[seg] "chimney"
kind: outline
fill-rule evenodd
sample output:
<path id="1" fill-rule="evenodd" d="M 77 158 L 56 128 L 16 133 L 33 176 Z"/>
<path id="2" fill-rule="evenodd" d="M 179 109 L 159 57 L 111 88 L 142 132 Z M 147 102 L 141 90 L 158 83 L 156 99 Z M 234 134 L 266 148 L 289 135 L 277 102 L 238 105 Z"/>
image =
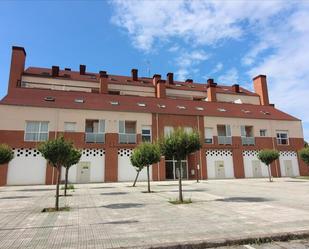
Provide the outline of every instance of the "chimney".
<path id="1" fill-rule="evenodd" d="M 9 80 L 8 87 L 8 94 L 10 94 L 16 87 L 20 87 L 21 83 L 22 74 L 23 74 L 25 66 L 26 54 L 25 49 L 22 47 L 13 46 L 12 49 L 11 63 L 10 70 Z"/>
<path id="2" fill-rule="evenodd" d="M 156 97 L 159 98 L 166 98 L 166 81 L 164 80 L 159 79 L 157 82 L 156 87 Z"/>
<path id="3" fill-rule="evenodd" d="M 107 94 L 108 92 L 108 76 L 106 71 L 100 71 L 99 74 L 99 78 L 100 88 L 99 92 L 102 94 Z"/>
<path id="4" fill-rule="evenodd" d="M 216 82 L 215 84 L 213 79 L 208 79 L 207 82 L 207 98 L 209 102 L 215 102 L 217 101 L 216 94 L 216 84 L 217 86 Z"/>
<path id="5" fill-rule="evenodd" d="M 131 72 L 131 76 L 133 81 L 138 81 L 138 70 L 136 69 L 132 69 Z"/>
<path id="6" fill-rule="evenodd" d="M 235 93 L 239 93 L 240 91 L 239 85 L 238 84 L 234 84 L 233 86 L 232 84 L 232 88 Z"/>
<path id="7" fill-rule="evenodd" d="M 185 83 L 187 83 L 192 84 L 193 82 L 193 80 L 191 79 L 186 79 Z"/>
<path id="8" fill-rule="evenodd" d="M 66 68 L 63 70 L 67 71 L 71 71 L 71 68 Z"/>
<path id="9" fill-rule="evenodd" d="M 167 84 L 171 85 L 174 84 L 173 73 L 169 72 L 168 74 L 167 72 Z"/>
<path id="10" fill-rule="evenodd" d="M 80 65 L 80 75 L 85 75 L 86 71 L 86 65 Z"/>
<path id="11" fill-rule="evenodd" d="M 257 94 L 260 96 L 260 101 L 261 105 L 269 105 L 269 98 L 268 93 L 267 82 L 266 75 L 259 75 L 255 77 L 254 76 L 253 80 L 255 92 Z"/>
<path id="12" fill-rule="evenodd" d="M 153 77 L 153 85 L 156 87 L 158 81 L 161 80 L 161 75 L 157 74 L 154 74 Z"/>
<path id="13" fill-rule="evenodd" d="M 59 75 L 59 66 L 52 66 L 52 77 L 58 77 Z"/>

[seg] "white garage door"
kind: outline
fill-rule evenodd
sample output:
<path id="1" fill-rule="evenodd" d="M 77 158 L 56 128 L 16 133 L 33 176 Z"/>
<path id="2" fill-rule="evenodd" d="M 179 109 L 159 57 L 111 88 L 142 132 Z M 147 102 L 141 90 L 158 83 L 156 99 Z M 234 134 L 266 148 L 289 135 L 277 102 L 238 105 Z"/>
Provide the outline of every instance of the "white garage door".
<path id="1" fill-rule="evenodd" d="M 130 149 L 119 149 L 118 152 L 118 181 L 134 181 L 136 174 L 137 173 L 135 169 L 132 165 L 130 161 L 130 155 L 132 154 L 132 150 Z M 140 173 L 139 176 L 138 181 L 146 181 L 147 179 L 147 171 L 145 167 Z M 150 179 L 152 179 L 152 168 L 150 165 Z"/>
<path id="2" fill-rule="evenodd" d="M 284 177 L 288 177 L 299 176 L 299 167 L 298 162 L 297 153 L 293 151 L 280 151 L 280 159 L 279 157 L 280 164 L 281 176 Z"/>
<path id="3" fill-rule="evenodd" d="M 206 152 L 207 170 L 208 178 L 210 179 L 214 178 L 217 179 L 230 178 L 234 178 L 233 159 L 232 155 L 232 151 L 228 150 L 207 150 Z"/>
<path id="4" fill-rule="evenodd" d="M 14 149 L 14 158 L 9 164 L 8 168 L 7 185 L 20 185 L 41 184 L 45 184 L 46 170 L 46 161 L 41 155 L 38 150 L 34 149 L 26 149 L 20 148 L 22 149 Z"/>
<path id="5" fill-rule="evenodd" d="M 243 151 L 244 168 L 245 172 L 245 177 L 249 178 L 254 177 L 252 178 L 264 177 L 268 177 L 268 169 L 266 165 L 260 161 L 257 157 L 258 151 L 250 150 L 246 151 Z"/>
<path id="6" fill-rule="evenodd" d="M 82 154 L 79 165 L 73 165 L 69 170 L 69 182 L 74 183 L 100 182 L 104 182 L 105 162 L 105 150 L 103 149 L 84 149 L 82 150 Z M 63 181 L 65 178 L 65 170 L 63 167 L 61 177 Z M 88 180 L 83 176 L 87 173 L 87 178 Z"/>

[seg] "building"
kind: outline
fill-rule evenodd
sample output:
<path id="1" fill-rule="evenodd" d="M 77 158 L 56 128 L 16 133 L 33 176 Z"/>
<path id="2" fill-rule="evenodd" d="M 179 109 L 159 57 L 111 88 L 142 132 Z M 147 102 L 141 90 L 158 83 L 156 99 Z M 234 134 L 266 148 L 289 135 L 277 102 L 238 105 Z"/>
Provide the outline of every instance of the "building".
<path id="1" fill-rule="evenodd" d="M 15 157 L 9 164 L 0 167 L 0 185 L 37 184 L 54 184 L 56 179 L 56 173 L 35 148 L 42 141 L 54 138 L 62 134 L 67 138 L 73 140 L 76 146 L 82 150 L 81 162 L 70 170 L 69 181 L 78 183 L 95 182 L 109 182 L 133 180 L 136 172 L 130 164 L 129 158 L 133 148 L 141 141 L 155 141 L 179 126 L 187 130 L 198 129 L 204 141 L 202 149 L 182 161 L 183 177 L 189 179 L 267 177 L 267 168 L 257 160 L 257 153 L 260 149 L 273 148 L 280 151 L 280 159 L 271 165 L 272 175 L 276 177 L 304 175 L 309 175 L 308 167 L 298 158 L 297 151 L 304 146 L 303 134 L 301 120 L 279 110 L 269 103 L 266 76 L 260 75 L 253 79 L 255 92 L 248 91 L 238 85 L 226 86 L 217 84 L 211 79 L 202 84 L 195 83 L 190 78 L 184 82 L 174 81 L 172 73 L 168 73 L 165 81 L 157 74 L 151 78 L 138 76 L 138 69 L 132 69 L 131 76 L 110 75 L 106 72 L 92 73 L 88 72 L 85 65 L 80 65 L 80 71 L 72 71 L 69 67 L 61 71 L 57 65 L 51 68 L 25 67 L 26 51 L 21 47 L 13 47 L 10 74 L 7 94 L 0 102 L 0 143 L 7 143 L 14 149 Z M 177 179 L 173 158 L 162 158 L 160 163 L 153 165 L 151 175 L 153 180 Z M 140 179 L 147 178 L 144 171 Z"/>

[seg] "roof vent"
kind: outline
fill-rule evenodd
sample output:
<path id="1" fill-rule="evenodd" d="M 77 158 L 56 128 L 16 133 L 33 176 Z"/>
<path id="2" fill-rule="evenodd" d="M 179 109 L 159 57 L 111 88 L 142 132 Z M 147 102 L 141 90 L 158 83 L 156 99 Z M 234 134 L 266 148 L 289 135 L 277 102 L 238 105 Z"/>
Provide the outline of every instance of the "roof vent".
<path id="1" fill-rule="evenodd" d="M 193 80 L 191 79 L 186 79 L 186 81 L 184 82 L 191 84 L 193 83 Z"/>
<path id="2" fill-rule="evenodd" d="M 265 115 L 269 115 L 271 114 L 267 111 L 259 111 Z"/>
<path id="3" fill-rule="evenodd" d="M 186 107 L 184 106 L 179 106 L 178 104 L 177 108 L 180 109 L 186 109 Z"/>
<path id="4" fill-rule="evenodd" d="M 237 100 L 233 101 L 233 103 L 238 104 L 242 104 L 243 103 L 241 99 L 235 99 Z"/>
<path id="5" fill-rule="evenodd" d="M 222 108 L 217 108 L 218 111 L 222 112 L 226 112 L 226 109 Z"/>
<path id="6" fill-rule="evenodd" d="M 204 109 L 203 107 L 196 107 L 196 110 L 201 111 L 205 110 Z"/>
<path id="7" fill-rule="evenodd" d="M 67 71 L 71 71 L 71 68 L 66 68 L 63 70 Z"/>
<path id="8" fill-rule="evenodd" d="M 48 96 L 43 99 L 46 101 L 54 102 L 55 100 L 55 98 L 51 96 Z"/>
<path id="9" fill-rule="evenodd" d="M 144 103 L 138 103 L 136 104 L 140 107 L 146 107 L 146 104 Z"/>
<path id="10" fill-rule="evenodd" d="M 241 111 L 247 114 L 251 113 L 251 111 L 242 109 Z"/>
<path id="11" fill-rule="evenodd" d="M 113 105 L 119 105 L 119 102 L 117 101 L 110 101 L 110 104 Z"/>
<path id="12" fill-rule="evenodd" d="M 84 103 L 86 101 L 84 99 L 80 99 L 78 98 L 73 101 L 76 103 Z"/>
<path id="13" fill-rule="evenodd" d="M 166 108 L 166 105 L 162 104 L 161 104 L 156 105 L 160 108 Z"/>

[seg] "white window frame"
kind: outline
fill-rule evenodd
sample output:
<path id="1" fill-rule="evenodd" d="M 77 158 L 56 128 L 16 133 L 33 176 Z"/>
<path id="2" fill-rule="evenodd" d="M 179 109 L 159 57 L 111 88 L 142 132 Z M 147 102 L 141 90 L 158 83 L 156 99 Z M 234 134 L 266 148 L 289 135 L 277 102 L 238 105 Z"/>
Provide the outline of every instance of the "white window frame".
<path id="1" fill-rule="evenodd" d="M 137 136 L 137 121 L 135 120 L 119 120 L 118 123 L 118 129 L 119 139 L 119 143 L 124 144 L 133 144 L 137 143 L 136 134 Z M 126 130 L 126 122 L 135 122 L 135 133 L 127 133 Z M 122 132 L 120 128 L 121 124 L 123 125 L 123 130 Z M 125 141 L 122 140 L 123 137 L 126 137 Z M 132 139 L 131 141 L 129 140 Z"/>
<path id="2" fill-rule="evenodd" d="M 144 137 L 148 137 L 150 138 L 149 141 L 145 141 L 148 142 L 152 142 L 152 130 L 150 125 L 142 125 L 142 130 L 141 132 L 142 140 L 144 143 L 143 138 Z M 143 130 L 148 130 L 149 132 L 149 134 L 143 134 Z"/>
<path id="3" fill-rule="evenodd" d="M 71 122 L 67 121 L 69 122 L 64 122 L 64 132 L 76 132 L 76 127 L 77 123 L 75 122 Z M 74 125 L 74 129 L 70 130 L 72 129 L 66 129 L 66 125 L 72 125 L 72 128 Z"/>
<path id="4" fill-rule="evenodd" d="M 289 134 L 287 130 L 276 130 L 276 136 L 277 144 L 280 145 L 284 145 L 282 146 L 289 145 Z M 280 135 L 282 134 L 286 134 L 286 138 L 278 137 L 279 133 Z M 286 144 L 282 143 L 282 140 L 287 140 L 287 143 Z"/>
<path id="5" fill-rule="evenodd" d="M 204 132 L 205 132 L 205 136 L 204 140 L 205 144 L 213 144 L 214 142 L 213 136 L 214 138 L 213 131 L 214 129 L 211 127 L 205 127 Z M 209 135 L 207 131 L 207 130 L 211 131 L 210 134 L 211 132 L 211 136 L 207 136 Z M 211 142 L 207 142 L 207 140 L 211 140 Z"/>
<path id="6" fill-rule="evenodd" d="M 36 142 L 47 141 L 49 137 L 49 121 L 39 121 L 27 120 L 25 125 L 24 134 L 24 141 L 31 142 Z M 37 132 L 27 132 L 27 127 L 28 123 L 39 123 L 39 128 Z M 27 134 L 37 134 L 37 139 L 27 139 Z M 42 123 L 47 123 L 47 131 L 42 132 Z M 46 134 L 46 141 L 45 139 L 41 139 L 41 134 Z"/>

